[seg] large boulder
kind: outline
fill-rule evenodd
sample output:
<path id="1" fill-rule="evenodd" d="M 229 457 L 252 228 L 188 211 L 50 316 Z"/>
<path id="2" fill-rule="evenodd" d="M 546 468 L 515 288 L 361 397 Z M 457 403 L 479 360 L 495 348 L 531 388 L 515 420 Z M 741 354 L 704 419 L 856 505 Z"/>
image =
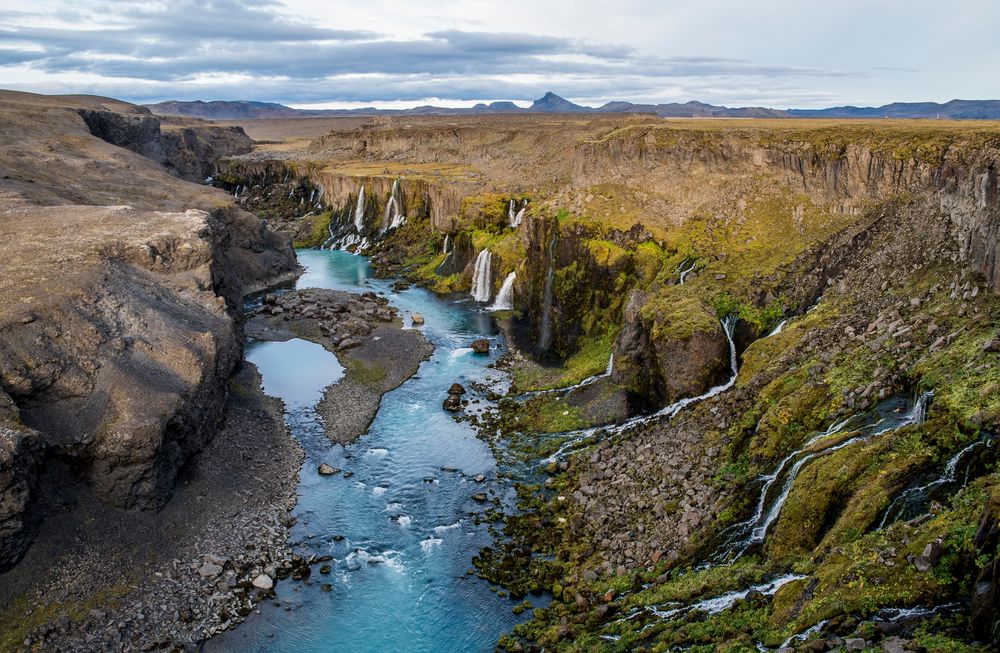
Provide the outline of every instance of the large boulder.
<path id="1" fill-rule="evenodd" d="M 627 388 L 652 406 L 666 405 L 681 398 L 701 394 L 720 380 L 728 369 L 728 345 L 723 328 L 712 309 L 697 299 L 676 292 L 653 297 L 642 291 L 635 290 L 630 295 L 624 311 L 624 325 L 614 346 L 614 367 L 612 378 L 614 382 Z"/>

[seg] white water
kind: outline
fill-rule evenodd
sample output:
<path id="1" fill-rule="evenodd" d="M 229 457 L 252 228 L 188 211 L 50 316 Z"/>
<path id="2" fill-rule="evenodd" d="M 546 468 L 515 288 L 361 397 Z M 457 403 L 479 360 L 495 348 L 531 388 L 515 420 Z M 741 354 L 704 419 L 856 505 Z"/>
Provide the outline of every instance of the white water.
<path id="1" fill-rule="evenodd" d="M 745 589 L 732 591 L 711 599 L 707 599 L 688 605 L 664 610 L 655 606 L 651 606 L 647 609 L 661 619 L 667 619 L 683 613 L 698 611 L 710 614 L 717 614 L 730 608 L 739 601 L 743 600 L 752 592 L 758 592 L 767 596 L 772 596 L 782 587 L 788 583 L 807 578 L 807 576 L 796 574 L 787 574 L 769 582 L 755 585 Z"/>
<path id="2" fill-rule="evenodd" d="M 786 325 L 788 320 L 784 319 L 765 337 L 770 337 L 781 333 Z"/>
<path id="3" fill-rule="evenodd" d="M 475 264 L 472 281 L 471 294 L 476 301 L 483 302 L 489 301 L 492 293 L 491 264 L 491 252 L 485 248 L 478 254 Z"/>
<path id="4" fill-rule="evenodd" d="M 752 517 L 731 527 L 726 531 L 739 537 L 743 536 L 726 549 L 717 559 L 734 555 L 737 559 L 752 546 L 763 543 L 770 527 L 779 517 L 784 504 L 791 492 L 796 477 L 807 464 L 816 458 L 911 424 L 921 424 L 925 418 L 927 404 L 934 393 L 929 391 L 920 395 L 906 415 L 886 428 L 874 431 L 884 420 L 880 420 L 861 430 L 854 436 L 828 447 L 811 448 L 816 444 L 834 435 L 841 433 L 851 419 L 832 425 L 825 431 L 808 440 L 801 448 L 785 457 L 770 474 L 761 477 L 764 483 L 761 489 L 755 513 Z M 765 510 L 769 491 L 775 482 L 784 476 L 781 491 L 769 508 Z M 790 462 L 798 458 L 786 474 L 785 469 Z"/>
<path id="5" fill-rule="evenodd" d="M 516 229 L 523 221 L 528 202 L 528 199 L 523 200 L 522 208 L 515 213 L 515 203 L 513 199 L 510 201 L 508 213 L 509 226 Z"/>
<path id="6" fill-rule="evenodd" d="M 505 278 L 494 302 L 488 309 L 492 311 L 509 310 L 513 309 L 513 287 L 516 277 L 516 272 L 512 271 Z"/>
<path id="7" fill-rule="evenodd" d="M 362 186 L 359 193 L 354 216 L 354 222 L 355 230 L 359 233 L 361 233 L 364 227 L 365 197 L 365 191 L 364 186 Z"/>
<path id="8" fill-rule="evenodd" d="M 618 425 L 604 425 L 567 433 L 562 435 L 572 436 L 555 453 L 542 461 L 546 464 L 556 461 L 564 455 L 574 450 L 576 446 L 586 441 L 599 432 L 605 431 L 612 435 L 620 434 L 637 426 L 641 426 L 663 418 L 670 419 L 688 406 L 713 397 L 732 388 L 738 375 L 738 363 L 733 335 L 736 319 L 732 317 L 728 317 L 721 321 L 728 344 L 731 376 L 725 383 L 711 388 L 703 394 L 692 397 L 683 398 L 648 415 L 634 417 Z M 613 358 L 609 363 L 609 369 L 613 367 Z"/>
<path id="9" fill-rule="evenodd" d="M 381 232 L 384 233 L 389 230 L 395 229 L 406 223 L 406 216 L 402 214 L 400 192 L 400 183 L 397 178 L 393 183 L 383 218 Z"/>
<path id="10" fill-rule="evenodd" d="M 896 511 L 897 506 L 903 505 L 903 511 L 905 511 L 907 502 L 916 499 L 921 496 L 927 496 L 934 488 L 957 482 L 956 473 L 959 462 L 973 449 L 985 444 L 984 440 L 977 440 L 952 456 L 947 462 L 938 478 L 926 484 L 916 487 L 909 488 L 896 497 L 889 506 L 878 527 L 883 528 L 900 517 L 901 513 Z"/>
<path id="11" fill-rule="evenodd" d="M 448 251 L 449 239 L 450 234 L 446 234 L 444 240 L 442 253 L 447 255 Z"/>
<path id="12" fill-rule="evenodd" d="M 680 274 L 679 281 L 680 285 L 684 285 L 686 277 L 695 267 L 696 261 L 691 261 L 689 266 L 685 267 L 683 261 L 676 271 Z"/>

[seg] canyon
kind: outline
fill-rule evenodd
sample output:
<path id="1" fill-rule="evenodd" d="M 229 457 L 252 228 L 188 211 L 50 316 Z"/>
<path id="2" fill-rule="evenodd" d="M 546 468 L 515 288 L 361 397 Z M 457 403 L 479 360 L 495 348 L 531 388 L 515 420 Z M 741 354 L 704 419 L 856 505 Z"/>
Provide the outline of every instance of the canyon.
<path id="1" fill-rule="evenodd" d="M 991 122 L 726 119 L 671 120 L 649 115 L 554 113 L 247 119 L 217 123 L 155 116 L 144 108 L 108 99 L 0 94 L 3 297 L 0 315 L 0 617 L 10 650 L 176 649 L 204 644 L 221 650 L 265 650 L 270 625 L 331 638 L 335 628 L 282 620 L 292 591 L 326 620 L 353 607 L 320 608 L 321 592 L 346 592 L 377 575 L 310 582 L 310 564 L 391 566 L 406 555 L 342 544 L 341 529 L 364 527 L 357 516 L 395 487 L 376 478 L 379 460 L 405 459 L 414 488 L 448 493 L 449 510 L 478 550 L 432 576 L 470 576 L 468 604 L 505 614 L 465 650 L 589 650 L 988 650 L 998 643 L 1000 355 L 1000 127 Z M 246 336 L 252 353 L 289 342 L 330 368 L 308 405 L 267 390 L 270 370 L 243 360 Z M 441 522 L 413 547 L 413 556 L 448 546 Z M 435 433 L 470 466 L 454 470 L 436 457 Z M 447 374 L 467 385 L 444 414 Z M 391 537 L 411 526 L 394 511 Z M 274 650 L 301 650 L 302 642 L 283 638 Z M 412 449 L 393 450 L 395 432 Z M 165 543 L 146 554 L 144 538 Z"/>

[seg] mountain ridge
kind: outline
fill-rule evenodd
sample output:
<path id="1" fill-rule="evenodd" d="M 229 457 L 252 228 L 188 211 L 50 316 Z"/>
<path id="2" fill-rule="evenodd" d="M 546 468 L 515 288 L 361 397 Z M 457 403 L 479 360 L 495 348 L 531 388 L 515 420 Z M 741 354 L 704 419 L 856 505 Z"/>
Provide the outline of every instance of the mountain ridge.
<path id="1" fill-rule="evenodd" d="M 955 99 L 944 103 L 928 102 L 896 102 L 876 107 L 864 107 L 845 105 L 819 109 L 778 109 L 766 107 L 729 107 L 696 101 L 654 104 L 635 103 L 627 101 L 610 101 L 599 107 L 582 106 L 549 91 L 525 109 L 509 101 L 476 104 L 470 108 L 450 108 L 427 105 L 406 109 L 379 109 L 372 107 L 353 109 L 297 109 L 277 103 L 242 100 L 186 101 L 168 101 L 142 106 L 157 115 L 191 117 L 218 120 L 409 115 L 465 115 L 481 113 L 630 113 L 653 114 L 663 117 L 716 118 L 870 118 L 984 120 L 1000 120 L 1000 100 L 967 100 Z"/>

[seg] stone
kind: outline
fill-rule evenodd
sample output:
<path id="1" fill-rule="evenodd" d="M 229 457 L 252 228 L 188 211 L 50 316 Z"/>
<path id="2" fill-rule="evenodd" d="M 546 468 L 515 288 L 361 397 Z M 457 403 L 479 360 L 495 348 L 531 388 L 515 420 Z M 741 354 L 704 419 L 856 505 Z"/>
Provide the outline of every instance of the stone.
<path id="1" fill-rule="evenodd" d="M 331 592 L 332 590 L 332 584 L 326 583 L 322 584 L 321 584 L 320 588 L 322 592 Z"/>
<path id="2" fill-rule="evenodd" d="M 198 569 L 198 574 L 204 578 L 212 578 L 222 573 L 223 569 L 222 567 L 213 563 L 205 563 L 200 567 Z"/>
<path id="3" fill-rule="evenodd" d="M 473 341 L 470 346 L 476 354 L 485 354 L 489 352 L 490 344 L 487 339 L 478 339 Z"/>
<path id="4" fill-rule="evenodd" d="M 269 590 L 273 588 L 274 584 L 273 579 L 269 576 L 265 574 L 260 574 L 252 581 L 252 585 L 256 588 L 265 590 Z"/>
<path id="5" fill-rule="evenodd" d="M 462 385 L 458 383 L 453 383 L 448 390 L 449 394 L 460 395 L 464 394 L 466 391 Z"/>
<path id="6" fill-rule="evenodd" d="M 326 463 L 321 463 L 318 468 L 318 473 L 324 476 L 328 476 L 337 474 L 340 470 Z"/>
<path id="7" fill-rule="evenodd" d="M 482 474 L 478 474 L 474 476 L 473 480 L 477 483 L 481 483 L 485 482 L 486 478 L 486 476 Z"/>
<path id="8" fill-rule="evenodd" d="M 475 493 L 472 497 L 473 500 L 477 502 L 482 503 L 486 502 L 488 498 L 486 493 L 480 492 L 479 493 Z"/>
<path id="9" fill-rule="evenodd" d="M 845 646 L 846 650 L 850 652 L 855 651 L 863 651 L 866 647 L 866 641 L 862 638 L 847 638 L 845 641 Z"/>
<path id="10" fill-rule="evenodd" d="M 442 407 L 446 410 L 454 412 L 461 410 L 461 399 L 459 395 L 455 394 L 450 394 L 448 398 L 443 401 Z"/>
<path id="11" fill-rule="evenodd" d="M 413 326 L 420 326 L 425 324 L 425 320 L 422 314 L 416 312 L 411 314 L 411 322 Z"/>

